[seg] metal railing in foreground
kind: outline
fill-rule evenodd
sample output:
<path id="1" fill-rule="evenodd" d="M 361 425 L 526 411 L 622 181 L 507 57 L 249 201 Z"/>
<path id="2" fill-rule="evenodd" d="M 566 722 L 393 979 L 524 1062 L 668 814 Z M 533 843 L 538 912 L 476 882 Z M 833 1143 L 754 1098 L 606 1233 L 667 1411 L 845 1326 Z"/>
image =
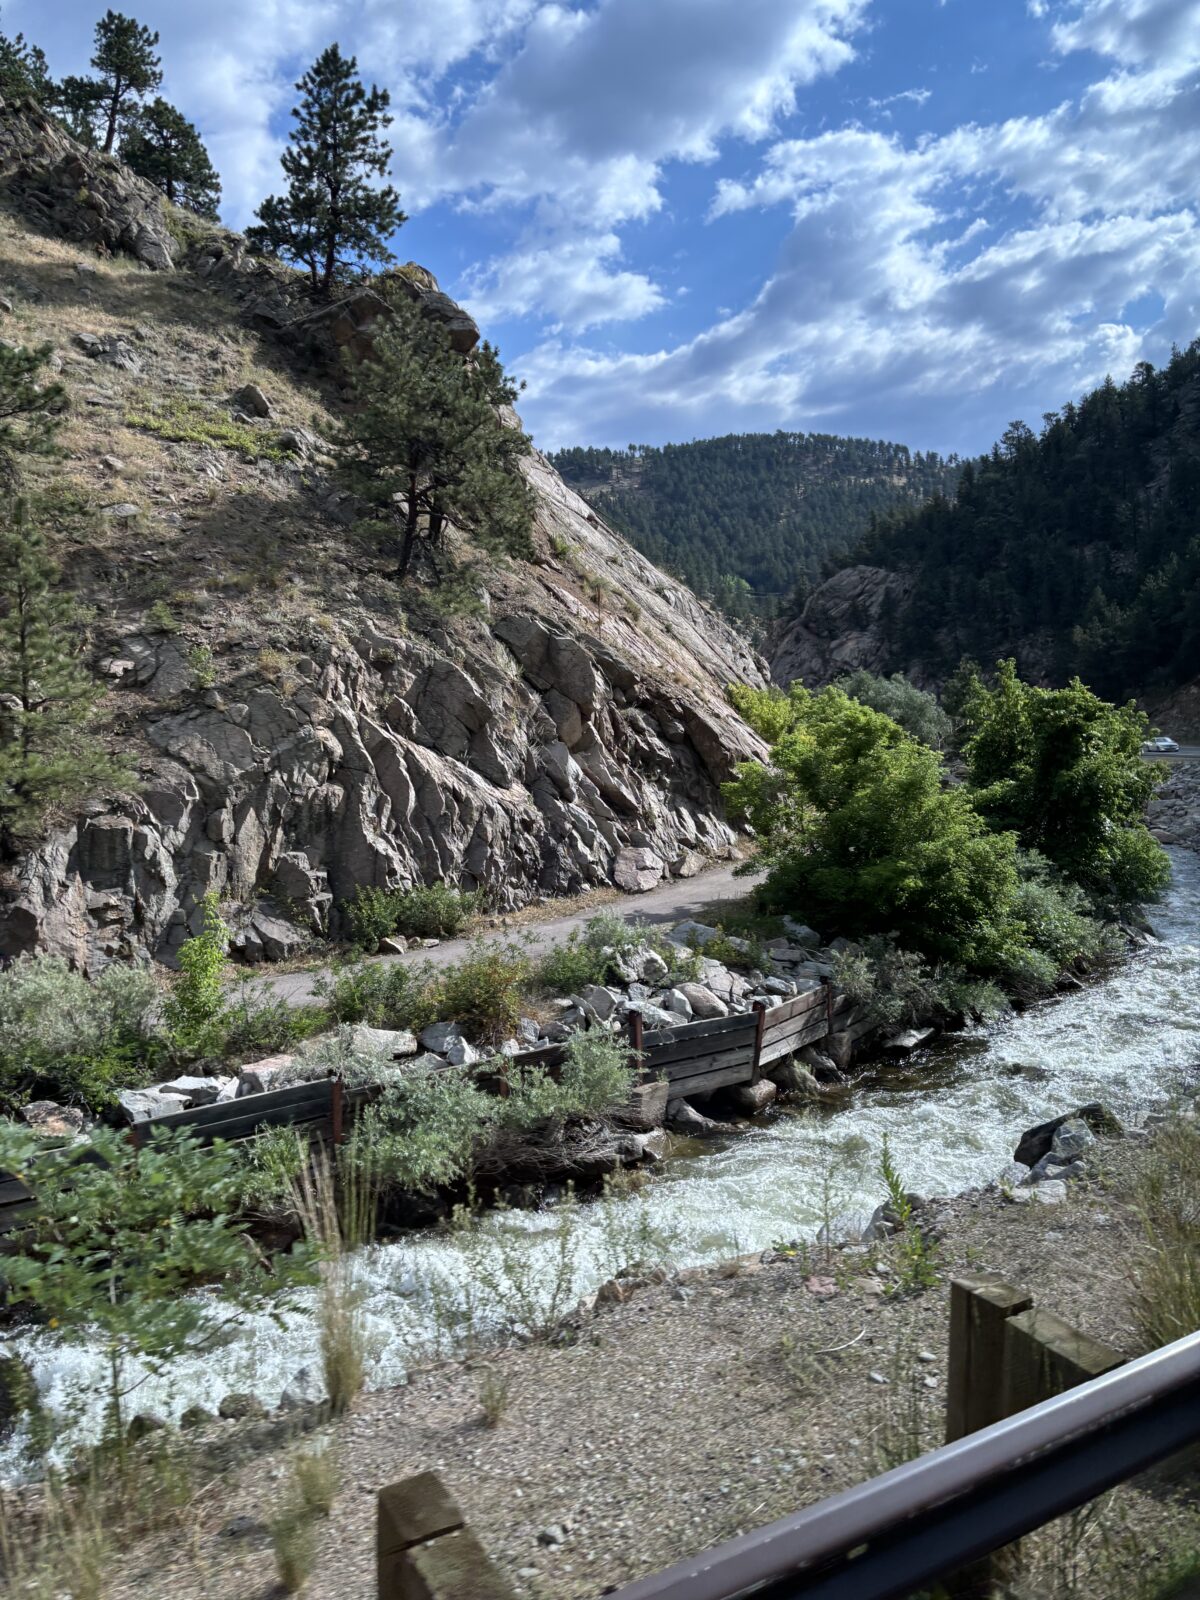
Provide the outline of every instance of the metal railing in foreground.
<path id="1" fill-rule="evenodd" d="M 792 1600 L 892 1600 L 909 1594 L 1044 1525 L 1200 1440 L 1200 1334 L 1194 1334 L 824 1501 L 616 1591 L 616 1600 Z"/>

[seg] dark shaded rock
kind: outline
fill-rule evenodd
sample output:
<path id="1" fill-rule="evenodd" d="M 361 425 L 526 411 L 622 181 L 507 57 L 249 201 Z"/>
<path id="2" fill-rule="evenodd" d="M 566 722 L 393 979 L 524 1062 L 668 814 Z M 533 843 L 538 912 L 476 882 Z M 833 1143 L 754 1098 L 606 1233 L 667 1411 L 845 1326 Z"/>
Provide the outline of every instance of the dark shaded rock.
<path id="1" fill-rule="evenodd" d="M 1064 1123 L 1076 1118 L 1080 1119 L 1096 1137 L 1123 1137 L 1124 1130 L 1119 1120 L 1100 1103 L 1090 1103 L 1030 1129 L 1023 1134 L 1014 1153 L 1014 1160 L 1028 1167 L 1033 1167 L 1052 1150 L 1055 1136 Z"/>

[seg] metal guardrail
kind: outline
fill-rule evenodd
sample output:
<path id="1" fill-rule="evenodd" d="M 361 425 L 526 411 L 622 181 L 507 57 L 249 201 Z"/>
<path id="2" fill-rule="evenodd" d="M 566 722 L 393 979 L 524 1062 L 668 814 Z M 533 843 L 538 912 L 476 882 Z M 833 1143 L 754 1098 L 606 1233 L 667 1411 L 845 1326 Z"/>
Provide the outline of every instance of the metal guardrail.
<path id="1" fill-rule="evenodd" d="M 1050 1522 L 1200 1440 L 1200 1332 L 803 1510 L 616 1591 L 616 1600 L 812 1600 L 897 1600 Z"/>

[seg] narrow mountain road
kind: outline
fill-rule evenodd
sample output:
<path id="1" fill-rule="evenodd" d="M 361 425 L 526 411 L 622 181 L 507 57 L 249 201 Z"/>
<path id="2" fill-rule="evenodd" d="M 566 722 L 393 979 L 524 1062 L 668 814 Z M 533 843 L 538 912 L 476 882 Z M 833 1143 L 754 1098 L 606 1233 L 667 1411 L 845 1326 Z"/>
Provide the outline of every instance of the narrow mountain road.
<path id="1" fill-rule="evenodd" d="M 511 939 L 533 958 L 565 940 L 572 932 L 583 928 L 589 919 L 601 912 L 618 915 L 627 922 L 642 921 L 653 924 L 672 923 L 695 916 L 718 901 L 741 899 L 748 893 L 753 880 L 735 877 L 735 864 L 715 866 L 691 879 L 676 880 L 651 891 L 599 906 L 594 905 L 539 922 L 517 922 L 507 928 L 503 921 L 479 935 L 486 940 Z M 265 987 L 290 1005 L 303 1005 L 317 1000 L 316 983 L 331 970 L 322 966 L 308 971 L 265 976 Z M 431 949 L 414 949 L 403 955 L 376 957 L 372 960 L 410 965 L 428 962 L 437 967 L 448 967 L 463 959 L 473 940 L 457 938 L 446 940 Z"/>

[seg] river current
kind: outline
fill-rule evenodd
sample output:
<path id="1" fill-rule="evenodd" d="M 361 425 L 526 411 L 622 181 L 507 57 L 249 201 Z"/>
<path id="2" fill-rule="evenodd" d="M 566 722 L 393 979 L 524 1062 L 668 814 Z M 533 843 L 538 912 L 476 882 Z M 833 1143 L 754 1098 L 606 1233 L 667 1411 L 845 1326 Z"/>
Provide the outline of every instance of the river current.
<path id="1" fill-rule="evenodd" d="M 1200 1079 L 1200 856 L 1172 850 L 1173 878 L 1165 900 L 1150 912 L 1159 941 L 1082 989 L 970 1033 L 944 1039 L 900 1067 L 880 1067 L 858 1083 L 851 1098 L 819 1117 L 782 1114 L 745 1134 L 665 1163 L 640 1193 L 602 1204 L 490 1215 L 466 1238 L 429 1233 L 360 1251 L 353 1264 L 369 1325 L 372 1388 L 399 1382 L 413 1359 L 426 1357 L 467 1312 L 479 1332 L 518 1303 L 529 1315 L 555 1293 L 560 1307 L 595 1289 L 652 1236 L 678 1266 L 700 1264 L 816 1233 L 826 1221 L 857 1226 L 883 1197 L 878 1161 L 885 1133 L 905 1186 L 926 1195 L 946 1195 L 986 1184 L 1002 1172 L 1023 1129 L 1081 1103 L 1099 1099 L 1120 1118 L 1135 1122 L 1150 1107 Z M 215 1350 L 175 1362 L 167 1375 L 145 1377 L 128 1407 L 174 1419 L 190 1404 L 214 1407 L 226 1392 L 252 1392 L 272 1407 L 300 1370 L 319 1375 L 314 1323 L 301 1306 L 278 1325 L 267 1317 L 251 1317 Z M 41 1332 L 3 1342 L 31 1361 L 46 1406 L 74 1417 L 70 1437 L 93 1436 L 100 1422 L 104 1376 L 99 1353 L 86 1345 L 64 1345 Z M 20 1475 L 16 1442 L 0 1458 L 0 1477 Z"/>

